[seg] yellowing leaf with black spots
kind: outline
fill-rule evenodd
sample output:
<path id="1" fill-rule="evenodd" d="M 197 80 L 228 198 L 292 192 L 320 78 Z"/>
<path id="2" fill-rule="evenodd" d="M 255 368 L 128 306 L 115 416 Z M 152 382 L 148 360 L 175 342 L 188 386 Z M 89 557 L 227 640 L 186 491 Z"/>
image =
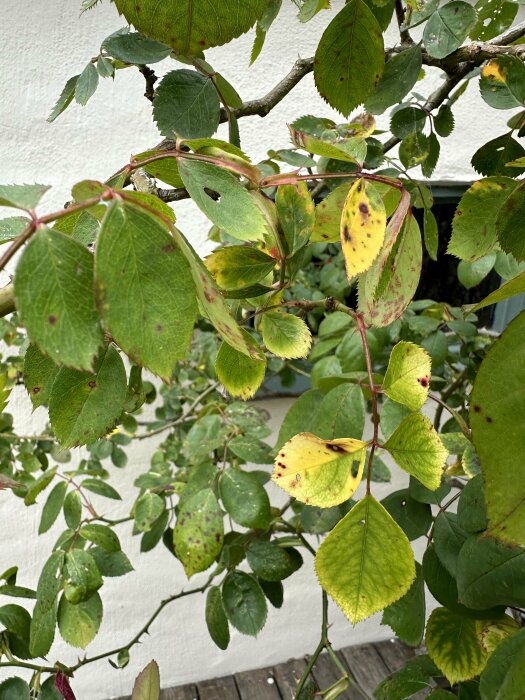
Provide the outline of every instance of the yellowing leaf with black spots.
<path id="1" fill-rule="evenodd" d="M 362 178 L 354 183 L 348 194 L 342 211 L 340 232 L 342 248 L 348 280 L 370 268 L 382 248 L 386 229 L 386 212 L 382 198 L 374 187 Z"/>
<path id="2" fill-rule="evenodd" d="M 219 380 L 224 386 L 231 396 L 240 397 L 246 400 L 254 395 L 263 382 L 266 370 L 267 359 L 248 332 L 243 330 L 242 333 L 247 345 L 256 351 L 258 360 L 243 354 L 224 341 L 221 345 L 215 363 L 215 369 Z"/>
<path id="3" fill-rule="evenodd" d="M 383 507 L 371 496 L 366 496 L 334 527 L 319 548 L 315 560 L 315 568 L 320 584 L 354 624 L 387 607 L 407 593 L 416 575 L 414 558 L 410 543 L 403 531 Z"/>
<path id="4" fill-rule="evenodd" d="M 300 501 L 313 506 L 328 507 L 337 505 L 349 499 L 358 487 L 362 477 L 366 453 L 366 442 L 349 438 L 330 440 L 323 440 L 312 434 L 304 432 L 295 436 L 280 448 L 271 479 L 285 491 Z"/>
<path id="5" fill-rule="evenodd" d="M 440 485 L 448 453 L 429 419 L 420 413 L 412 413 L 403 420 L 384 445 L 385 449 L 389 452 L 399 466 L 408 473 L 415 477 L 425 486 L 431 490 L 436 490 Z"/>
<path id="6" fill-rule="evenodd" d="M 176 554 L 183 564 L 186 575 L 189 579 L 193 574 L 204 571 L 212 565 L 222 548 L 224 532 L 223 513 L 215 496 L 211 489 L 203 489 L 187 499 L 180 505 L 177 520 L 173 533 L 173 541 Z"/>
<path id="7" fill-rule="evenodd" d="M 260 328 L 265 346 L 274 354 L 285 359 L 294 359 L 307 357 L 312 342 L 311 333 L 305 322 L 298 317 L 291 314 L 277 311 L 269 311 L 262 316 Z"/>
<path id="8" fill-rule="evenodd" d="M 481 642 L 480 636 L 482 628 L 485 626 L 484 622 L 444 608 L 437 608 L 431 615 L 427 623 L 426 636 L 426 643 L 430 657 L 443 673 L 451 684 L 471 679 L 480 674 L 487 662 L 488 655 Z"/>
<path id="9" fill-rule="evenodd" d="M 426 350 L 413 343 L 401 341 L 393 348 L 383 383 L 383 387 L 388 397 L 394 401 L 405 405 L 414 411 L 419 410 L 427 400 L 431 370 L 431 359 Z"/>

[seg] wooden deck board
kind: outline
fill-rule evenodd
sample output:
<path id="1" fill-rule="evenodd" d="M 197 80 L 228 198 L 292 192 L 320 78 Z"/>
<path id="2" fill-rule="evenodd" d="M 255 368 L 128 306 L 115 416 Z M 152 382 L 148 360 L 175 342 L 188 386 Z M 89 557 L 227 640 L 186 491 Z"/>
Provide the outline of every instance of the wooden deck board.
<path id="1" fill-rule="evenodd" d="M 282 700 L 278 687 L 271 668 L 254 670 L 235 674 L 235 679 L 241 700 Z"/>
<path id="2" fill-rule="evenodd" d="M 283 700 L 294 700 L 295 689 L 306 667 L 306 661 L 303 659 L 291 659 L 290 661 L 279 664 L 273 667 L 272 671 L 280 693 Z"/>
<path id="3" fill-rule="evenodd" d="M 415 650 L 396 640 L 388 640 L 377 643 L 375 643 L 374 646 L 378 652 L 388 669 L 390 674 L 402 668 L 407 660 L 415 655 Z"/>
<path id="4" fill-rule="evenodd" d="M 200 700 L 240 700 L 240 698 L 234 678 L 231 676 L 226 676 L 197 683 L 197 688 Z"/>
<path id="5" fill-rule="evenodd" d="M 332 661 L 327 653 L 323 653 L 318 658 L 313 670 L 313 675 L 321 691 L 325 690 L 341 678 L 342 674 Z M 355 687 L 352 686 L 339 697 L 343 700 L 362 700 L 362 696 Z M 344 660 L 339 656 L 345 666 Z"/>
<path id="6" fill-rule="evenodd" d="M 364 691 L 372 696 L 373 692 L 377 686 L 383 679 L 389 675 L 389 670 L 385 664 L 379 653 L 372 644 L 359 645 L 361 646 L 348 647 L 340 651 L 353 676 Z"/>
<path id="7" fill-rule="evenodd" d="M 160 700 L 200 700 L 196 686 L 192 684 L 161 690 L 160 696 Z"/>

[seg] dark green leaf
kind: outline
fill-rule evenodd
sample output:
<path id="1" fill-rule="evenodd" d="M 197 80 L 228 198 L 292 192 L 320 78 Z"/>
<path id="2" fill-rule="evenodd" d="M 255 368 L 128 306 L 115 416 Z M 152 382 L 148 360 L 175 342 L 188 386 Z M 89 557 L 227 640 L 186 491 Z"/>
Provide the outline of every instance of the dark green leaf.
<path id="1" fill-rule="evenodd" d="M 425 627 L 425 598 L 424 581 L 421 565 L 416 562 L 416 578 L 408 592 L 402 598 L 385 608 L 382 619 L 382 624 L 389 625 L 396 635 L 405 643 L 416 648 L 422 643 Z"/>
<path id="2" fill-rule="evenodd" d="M 99 80 L 99 74 L 94 64 L 90 62 L 86 66 L 78 78 L 76 82 L 74 94 L 76 102 L 84 107 L 97 89 Z"/>
<path id="3" fill-rule="evenodd" d="M 252 570 L 258 578 L 268 581 L 280 581 L 290 576 L 302 566 L 303 560 L 299 551 L 293 548 L 286 548 L 279 546 L 278 540 L 269 541 L 263 540 L 254 540 L 247 549 L 247 560 Z"/>
<path id="4" fill-rule="evenodd" d="M 18 677 L 14 677 L 4 680 L 0 685 L 0 700 L 31 700 L 31 694 L 29 686 L 26 681 Z"/>
<path id="5" fill-rule="evenodd" d="M 195 422 L 189 431 L 185 439 L 183 446 L 184 453 L 193 463 L 198 464 L 208 457 L 211 452 L 219 447 L 223 447 L 228 431 L 220 416 L 216 415 L 207 415 Z"/>
<path id="6" fill-rule="evenodd" d="M 422 131 L 425 125 L 426 119 L 426 115 L 424 111 L 418 107 L 412 106 L 402 106 L 393 113 L 390 126 L 392 134 L 402 139 L 411 134 L 418 131 Z"/>
<path id="7" fill-rule="evenodd" d="M 267 530 L 271 519 L 271 510 L 268 496 L 264 488 L 253 475 L 240 469 L 230 468 L 223 473 L 219 483 L 220 496 L 226 510 L 235 522 L 246 527 Z"/>
<path id="8" fill-rule="evenodd" d="M 82 481 L 82 488 L 107 498 L 115 500 L 122 500 L 120 494 L 109 484 L 99 479 L 95 479 L 87 478 Z"/>
<path id="9" fill-rule="evenodd" d="M 228 647 L 230 639 L 228 620 L 225 612 L 220 588 L 217 586 L 212 586 L 207 593 L 206 604 L 205 617 L 208 630 L 211 637 L 214 642 L 220 649 L 224 650 Z"/>
<path id="10" fill-rule="evenodd" d="M 338 438 L 351 437 L 355 439 L 361 439 L 363 433 L 365 420 L 365 403 L 361 386 L 349 383 L 337 386 L 326 394 L 319 406 L 314 432 L 319 438 L 330 440 Z"/>
<path id="11" fill-rule="evenodd" d="M 433 537 L 435 551 L 442 564 L 453 578 L 456 578 L 458 555 L 469 534 L 463 530 L 457 523 L 457 516 L 453 513 L 449 513 L 443 512 L 435 519 Z"/>
<path id="12" fill-rule="evenodd" d="M 432 516 L 430 506 L 414 500 L 410 497 L 408 489 L 403 489 L 391 494 L 382 500 L 382 504 L 402 529 L 410 540 L 414 540 L 426 534 L 431 526 L 432 520 Z"/>
<path id="13" fill-rule="evenodd" d="M 487 526 L 487 521 L 483 490 L 483 483 L 482 476 L 478 474 L 466 484 L 461 493 L 458 504 L 457 519 L 458 525 L 466 531 L 473 534 L 481 532 L 485 530 Z"/>
<path id="14" fill-rule="evenodd" d="M 495 109 L 511 109 L 525 104 L 525 66 L 517 57 L 501 55 L 491 59 L 482 69 L 480 80 L 480 89 L 481 95 L 485 102 Z"/>
<path id="15" fill-rule="evenodd" d="M 110 552 L 116 552 L 121 549 L 119 539 L 116 533 L 109 526 L 93 523 L 82 526 L 79 532 L 80 536 L 89 541 L 101 547 Z"/>
<path id="16" fill-rule="evenodd" d="M 89 552 L 79 549 L 72 549 L 66 555 L 64 589 L 65 596 L 70 603 L 75 604 L 88 599 L 96 591 L 102 586 L 102 579 L 97 567 L 95 561 Z"/>
<path id="17" fill-rule="evenodd" d="M 324 396 L 322 392 L 318 390 L 308 390 L 301 395 L 292 405 L 288 411 L 281 425 L 278 438 L 276 444 L 276 449 L 278 449 L 295 435 L 301 432 L 316 432 L 317 418 L 320 405 L 323 400 Z"/>
<path id="18" fill-rule="evenodd" d="M 80 524 L 82 513 L 82 505 L 79 494 L 76 490 L 72 490 L 64 497 L 63 507 L 64 515 L 67 526 L 72 530 L 75 530 Z"/>
<path id="19" fill-rule="evenodd" d="M 122 576 L 134 570 L 127 556 L 121 551 L 112 551 L 99 547 L 92 547 L 89 551 L 93 557 L 99 570 L 101 575 L 105 577 L 113 577 Z"/>
<path id="20" fill-rule="evenodd" d="M 434 117 L 434 128 L 438 135 L 445 137 L 449 136 L 452 132 L 454 128 L 454 117 L 451 109 L 449 105 L 442 105 Z"/>
<path id="21" fill-rule="evenodd" d="M 267 615 L 267 607 L 264 594 L 255 578 L 243 572 L 233 571 L 228 574 L 224 580 L 222 587 L 222 594 L 225 611 L 231 624 L 242 633 L 247 635 L 256 636 L 265 624 Z"/>
<path id="22" fill-rule="evenodd" d="M 521 182 L 502 203 L 496 217 L 496 228 L 498 240 L 501 246 L 504 251 L 513 255 L 516 260 L 521 261 L 525 260 L 525 251 L 523 218 L 525 214 L 525 187 Z"/>
<path id="23" fill-rule="evenodd" d="M 30 637 L 30 651 L 34 657 L 44 657 L 48 652 L 54 639 L 56 622 L 58 593 L 62 586 L 62 568 L 64 561 L 64 552 L 58 550 L 52 554 L 43 567 L 39 578 L 37 590 L 37 598 L 31 622 Z"/>
<path id="24" fill-rule="evenodd" d="M 171 47 L 148 38 L 140 33 L 122 33 L 118 32 L 104 39 L 101 48 L 106 50 L 111 56 L 125 63 L 134 64 L 150 64 L 161 61 L 171 53 Z"/>
<path id="25" fill-rule="evenodd" d="M 58 608 L 58 624 L 61 635 L 66 642 L 75 647 L 85 649 L 87 645 L 91 642 L 96 635 L 101 624 L 103 612 L 103 608 L 101 599 L 98 593 L 94 593 L 88 599 L 75 604 L 70 603 L 65 595 L 62 596 Z"/>
<path id="26" fill-rule="evenodd" d="M 181 560 L 188 578 L 194 574 L 205 570 L 211 566 L 222 549 L 224 532 L 223 519 L 223 514 L 212 489 L 204 489 L 187 499 L 180 505 L 177 520 L 173 534 L 173 541 L 177 557 Z"/>
<path id="27" fill-rule="evenodd" d="M 412 88 L 418 79 L 422 64 L 421 49 L 419 45 L 415 45 L 393 56 L 386 64 L 381 78 L 375 90 L 365 102 L 365 110 L 375 114 L 382 114 L 388 107 L 401 101 Z"/>
<path id="28" fill-rule="evenodd" d="M 164 499 L 156 493 L 146 492 L 139 497 L 136 502 L 134 508 L 134 512 L 135 524 L 139 531 L 144 532 L 149 532 L 154 524 L 164 511 L 165 507 Z"/>
<path id="29" fill-rule="evenodd" d="M 509 132 L 487 142 L 476 151 L 471 160 L 472 165 L 476 171 L 486 176 L 495 175 L 503 175 L 511 177 L 515 177 L 525 171 L 525 167 L 521 168 L 507 167 L 506 163 L 525 156 L 525 150 L 518 141 L 512 138 L 512 132 Z"/>
<path id="30" fill-rule="evenodd" d="M 275 582 L 258 579 L 258 582 L 262 589 L 266 597 L 273 607 L 278 609 L 282 607 L 284 596 L 284 591 L 283 584 L 279 581 Z"/>
<path id="31" fill-rule="evenodd" d="M 502 33 L 512 25 L 519 8 L 519 3 L 515 2 L 509 2 L 505 0 L 478 0 L 475 6 L 477 13 L 477 21 L 470 33 L 470 37 L 475 40 L 484 41 L 488 41 L 493 38 Z"/>
<path id="32" fill-rule="evenodd" d="M 520 700 L 525 681 L 524 673 L 525 667 L 525 628 L 503 640 L 490 657 L 486 666 L 480 677 L 479 688 L 482 700 Z"/>
<path id="33" fill-rule="evenodd" d="M 454 0 L 436 10 L 431 16 L 425 26 L 423 40 L 425 47 L 430 55 L 435 58 L 444 58 L 460 46 L 473 28 L 477 20 L 477 13 L 469 4 L 460 0 Z"/>
<path id="34" fill-rule="evenodd" d="M 79 76 L 79 74 L 68 79 L 51 113 L 47 119 L 50 124 L 61 114 L 62 114 L 72 101 L 75 95 L 76 87 Z"/>

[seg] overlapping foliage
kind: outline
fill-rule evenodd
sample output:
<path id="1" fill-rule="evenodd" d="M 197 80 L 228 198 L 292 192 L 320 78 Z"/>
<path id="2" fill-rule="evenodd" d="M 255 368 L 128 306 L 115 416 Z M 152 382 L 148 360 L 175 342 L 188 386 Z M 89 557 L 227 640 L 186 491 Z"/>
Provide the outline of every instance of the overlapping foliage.
<path id="1" fill-rule="evenodd" d="M 203 52 L 256 28 L 251 62 L 263 55 L 266 34 L 279 28 L 281 0 L 115 1 L 116 7 L 130 25 L 108 36 L 83 70 L 67 82 L 48 120 L 53 121 L 74 102 L 85 106 L 102 80 L 133 66 L 141 71 L 163 143 L 136 155 L 105 180 L 75 183 L 68 207 L 43 215 L 41 201 L 48 188 L 40 185 L 0 185 L 0 205 L 17 210 L 0 221 L 3 269 L 19 251 L 13 283 L 0 290 L 4 342 L 21 352 L 4 356 L 0 384 L 0 490 L 40 509 L 39 533 L 57 528 L 58 539 L 42 566 L 36 590 L 25 586 L 15 561 L 1 576 L 0 594 L 23 600 L 0 605 L 0 666 L 32 668 L 30 684 L 16 676 L 0 683 L 0 697 L 70 698 L 77 668 L 108 656 L 115 667 L 128 665 L 134 648 L 167 604 L 193 592 L 207 591 L 205 617 L 211 637 L 221 650 L 229 646 L 231 629 L 255 637 L 266 623 L 267 605 L 282 606 L 285 580 L 312 554 L 323 597 L 322 640 L 297 688 L 297 698 L 311 698 L 316 689 L 308 674 L 325 647 L 341 670 L 328 639 L 327 594 L 354 624 L 376 612 L 408 646 L 426 642 L 428 654 L 415 658 L 376 689 L 377 699 L 402 700 L 444 678 L 450 690 L 434 690 L 429 696 L 512 700 L 523 687 L 525 639 L 510 611 L 525 606 L 525 475 L 522 456 L 525 400 L 524 314 L 518 316 L 498 340 L 479 330 L 476 311 L 525 291 L 524 192 L 520 176 L 525 170 L 524 24 L 515 24 L 516 4 L 504 0 L 408 2 L 353 0 L 335 9 L 311 59 L 300 59 L 285 78 L 262 99 L 244 103 L 233 85 L 207 62 Z M 447 252 L 459 258 L 458 277 L 466 289 L 474 288 L 494 269 L 506 282 L 475 305 L 458 309 L 443 299 L 413 301 L 421 276 L 423 252 L 434 261 L 442 244 L 427 180 L 434 171 L 468 85 L 493 109 L 512 110 L 507 129 L 472 153 L 472 166 L 482 177 L 463 194 L 455 213 Z M 206 582 L 163 601 L 138 633 L 119 649 L 71 664 L 46 662 L 57 631 L 70 646 L 85 649 L 97 634 L 103 617 L 104 577 L 129 575 L 133 568 L 120 543 L 127 523 L 146 552 L 162 543 L 189 577 L 207 571 Z M 307 114 L 290 124 L 291 149 L 268 150 L 268 159 L 254 164 L 241 148 L 242 116 L 267 114 L 311 70 L 321 97 L 342 114 L 343 123 Z M 105 499 L 123 500 L 111 482 L 112 469 L 126 467 L 126 445 L 167 432 L 147 471 L 133 477 L 138 495 L 117 520 L 105 517 Z M 287 384 L 305 374 L 312 386 L 296 399 L 271 446 L 266 413 L 247 400 L 266 390 L 271 377 Z M 217 249 L 203 262 L 176 225 L 176 202 L 189 196 L 209 220 Z M 22 378 L 34 407 L 49 411 L 49 427 L 42 436 L 17 436 L 6 408 L 13 386 Z M 408 486 L 381 499 L 373 483 L 390 480 L 390 471 L 378 452 L 406 473 Z M 137 680 L 135 697 L 155 700 L 159 692 L 158 669 L 152 664 Z M 330 8 L 327 0 L 295 0 L 301 23 Z M 445 79 L 431 95 L 420 96 L 417 85 L 423 70 L 438 70 Z M 400 42 L 385 48 L 383 34 L 396 15 Z M 416 562 L 410 542 L 426 535 L 427 547 L 421 562 Z M 335 699 L 352 681 L 346 675 L 322 696 Z M 272 481 L 290 497 L 276 507 L 268 466 L 274 462 Z M 426 621 L 425 586 L 439 605 Z M 222 121 L 228 121 L 228 142 L 215 136 Z M 375 123 L 390 109 L 389 134 Z M 171 62 L 161 81 L 151 66 Z M 364 430 L 368 410 L 372 430 Z"/>

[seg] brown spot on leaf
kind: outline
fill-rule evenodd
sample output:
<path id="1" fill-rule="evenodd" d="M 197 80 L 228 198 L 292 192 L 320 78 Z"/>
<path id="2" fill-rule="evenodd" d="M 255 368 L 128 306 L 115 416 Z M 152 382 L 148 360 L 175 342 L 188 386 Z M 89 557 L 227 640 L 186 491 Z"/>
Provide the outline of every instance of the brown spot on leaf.
<path id="1" fill-rule="evenodd" d="M 473 409 L 475 413 L 479 413 L 481 410 L 480 406 L 478 405 L 473 405 Z"/>
<path id="2" fill-rule="evenodd" d="M 343 237 L 344 241 L 348 243 L 352 241 L 351 236 L 349 231 L 348 226 L 345 225 L 343 228 Z M 329 236 L 325 236 L 326 238 Z"/>
<path id="3" fill-rule="evenodd" d="M 359 211 L 363 214 L 369 215 L 369 209 L 367 205 L 363 202 L 362 201 L 359 205 Z"/>
<path id="4" fill-rule="evenodd" d="M 97 386 L 97 382 L 94 380 L 90 380 L 88 383 L 88 387 L 92 389 L 96 388 Z"/>
<path id="5" fill-rule="evenodd" d="M 327 449 L 328 449 L 334 452 L 345 452 L 345 451 L 340 445 L 330 444 L 332 443 L 327 443 L 326 445 Z"/>
<path id="6" fill-rule="evenodd" d="M 418 378 L 418 380 L 417 380 L 419 383 L 423 388 L 427 388 L 429 385 L 429 378 L 425 376 L 425 377 Z"/>
<path id="7" fill-rule="evenodd" d="M 486 419 L 485 419 L 487 423 L 492 423 L 493 421 L 492 417 L 490 416 L 486 416 Z"/>
<path id="8" fill-rule="evenodd" d="M 41 388 L 36 386 L 34 388 L 33 386 L 32 393 L 34 394 L 38 394 L 41 390 Z"/>
<path id="9" fill-rule="evenodd" d="M 57 321 L 57 317 L 53 315 L 49 315 L 48 318 L 48 320 L 49 324 L 53 326 L 56 325 Z"/>
<path id="10" fill-rule="evenodd" d="M 162 251 L 166 253 L 169 253 L 174 251 L 175 250 L 175 246 L 171 243 L 168 243 L 162 247 Z"/>

